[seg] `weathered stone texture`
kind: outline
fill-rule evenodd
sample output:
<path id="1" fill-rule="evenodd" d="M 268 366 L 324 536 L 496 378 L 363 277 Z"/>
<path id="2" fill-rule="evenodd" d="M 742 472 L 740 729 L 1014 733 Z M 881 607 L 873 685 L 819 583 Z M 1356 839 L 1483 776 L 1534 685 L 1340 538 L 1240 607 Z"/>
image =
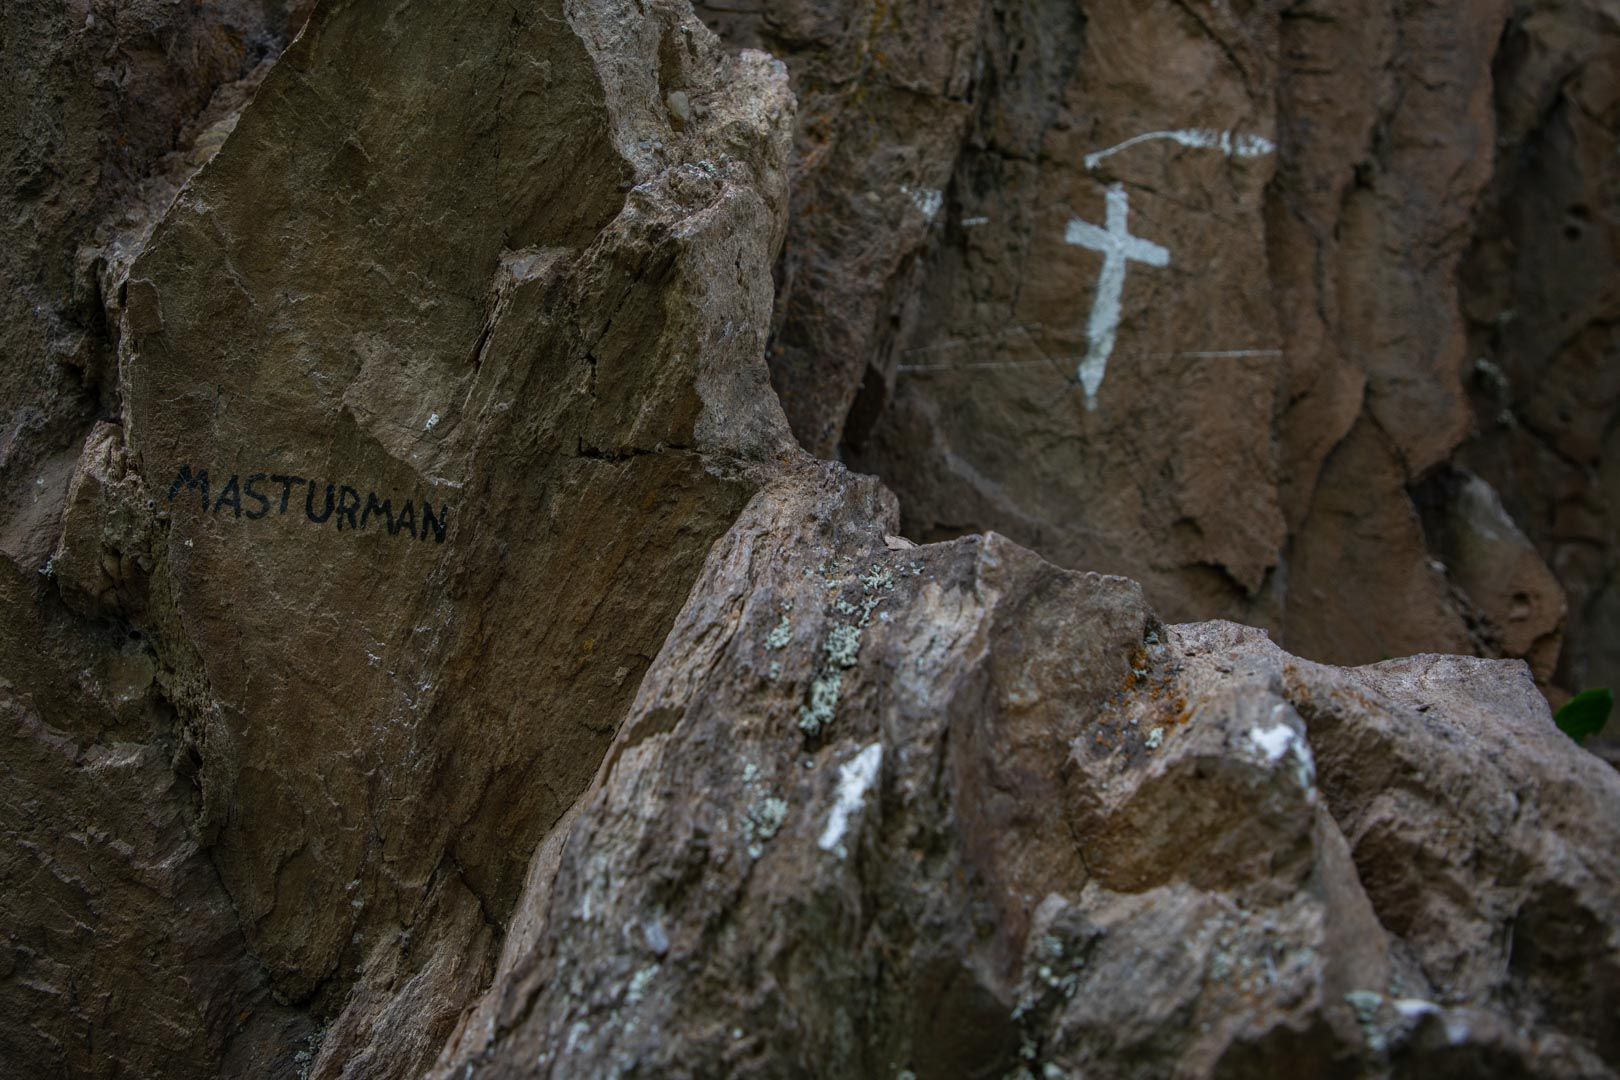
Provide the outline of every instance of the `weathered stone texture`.
<path id="1" fill-rule="evenodd" d="M 1607 656 L 1616 638 L 1602 548 L 1614 544 L 1596 444 L 1575 460 L 1492 434 L 1503 405 L 1471 396 L 1488 323 L 1522 307 L 1544 313 L 1515 323 L 1484 371 L 1512 371 L 1509 410 L 1549 411 L 1525 366 L 1562 349 L 1588 419 L 1542 421 L 1540 429 L 1600 432 L 1613 426 L 1602 322 L 1615 277 L 1612 83 L 1620 47 L 1613 12 L 1602 3 L 1419 5 L 1048 4 L 986 0 L 899 6 L 824 0 L 768 0 L 755 6 L 697 5 L 730 41 L 767 46 L 787 60 L 803 103 L 795 156 L 794 212 L 780 270 L 771 372 L 797 436 L 813 451 L 877 473 L 899 493 L 909 534 L 936 539 L 994 527 L 1067 566 L 1130 574 L 1172 618 L 1233 617 L 1268 627 L 1304 656 L 1353 664 L 1430 649 L 1527 658 L 1552 694 L 1620 680 Z M 1501 487 L 1516 526 L 1496 540 L 1520 584 L 1505 596 L 1431 532 L 1410 491 L 1459 471 Z M 1163 247 L 1168 265 L 1127 264 L 1112 353 L 1090 409 L 1084 372 L 1105 259 L 1070 234 L 1071 221 L 1104 225 L 1107 190 L 1121 184 L 1131 234 Z M 1592 507 L 1579 524 L 1551 525 L 1550 498 Z M 1568 590 L 1577 645 L 1558 667 Z M 1546 255 L 1514 261 L 1537 243 Z"/>
<path id="2" fill-rule="evenodd" d="M 498 980 L 451 1045 L 435 1076 L 714 1075 L 1120 1076 L 1405 1075 L 1613 1075 L 1612 1015 L 1620 989 L 1620 784 L 1611 769 L 1557 732 L 1524 664 L 1427 655 L 1346 672 L 1290 658 L 1258 631 L 1223 622 L 1164 627 L 1129 580 L 1060 570 L 997 535 L 913 548 L 884 541 L 895 509 L 870 482 L 827 467 L 764 490 L 713 553 L 563 844 L 541 851 Z M 831 673 L 839 676 L 835 707 L 818 726 L 803 711 Z"/>
<path id="3" fill-rule="evenodd" d="M 6 171 L 0 368 L 0 1076 L 357 1078 L 658 1075 L 1615 1075 L 1620 1068 L 1620 776 L 1555 730 L 1536 681 L 1555 673 L 1566 583 L 1588 628 L 1606 619 L 1605 324 L 1613 175 L 1612 18 L 1593 4 L 1337 10 L 983 2 L 715 11 L 725 43 L 681 0 L 107 4 L 22 2 L 0 14 L 0 43 L 20 90 L 0 103 Z M 1109 252 L 1128 254 L 1114 351 L 1101 382 L 1087 311 Z M 1439 646 L 1520 660 L 1422 655 L 1346 670 L 1292 658 L 1256 628 L 1188 619 L 1216 612 L 1279 627 L 1301 652 L 1366 660 Z M 1538 211 L 1581 198 L 1580 229 L 1545 238 Z M 1591 678 L 1607 663 L 1597 632 L 1556 671 Z M 1503 411 L 1504 439 L 1466 442 L 1470 408 Z M 839 450 L 897 487 L 824 459 Z"/>
<path id="4" fill-rule="evenodd" d="M 310 1075 L 411 1075 L 432 1056 L 463 1001 L 479 987 L 531 850 L 589 780 L 708 550 L 753 490 L 748 471 L 792 445 L 759 359 L 771 303 L 769 265 L 785 211 L 783 160 L 792 114 L 782 69 L 766 56 L 728 57 L 685 9 L 461 4 L 412 17 L 360 2 L 321 6 L 266 79 L 228 140 L 164 213 L 119 288 L 116 419 L 97 426 L 54 496 L 68 510 L 57 541 L 9 572 L 138 637 L 135 697 L 158 711 L 134 745 L 162 738 L 178 774 L 148 797 L 171 863 L 208 883 L 248 979 L 242 992 L 192 986 L 208 1016 L 165 1020 L 219 1049 L 256 992 L 333 1023 Z M 83 993 L 127 993 L 122 971 L 145 960 L 95 913 L 82 931 L 110 951 Z M 28 831 L 83 818 L 93 830 L 113 811 L 21 800 L 15 822 Z M 17 1061 L 63 1061 L 71 1041 L 20 1014 Z M 174 888 L 136 926 L 206 915 L 207 904 Z M 18 940 L 43 934 L 48 912 L 16 877 Z M 105 1040 L 92 1053 L 96 1070 L 158 1068 Z M 248 1071 L 290 1069 L 296 1044 L 255 1045 Z M 46 764 L 18 757 L 25 783 L 49 786 Z M 62 740 L 50 711 L 34 721 L 40 740 Z M 44 849 L 36 857 L 70 881 L 70 871 Z M 21 635 L 7 665 L 28 663 Z M 411 1040 L 392 1030 L 408 1014 Z"/>
<path id="5" fill-rule="evenodd" d="M 60 499 L 89 423 L 116 410 L 114 324 L 124 270 L 181 182 L 223 139 L 246 96 L 308 12 L 308 2 L 237 0 L 203 5 L 156 2 L 12 2 L 0 15 L 0 49 L 7 75 L 6 92 L 0 96 L 0 196 L 0 373 L 0 548 L 11 560 L 38 568 L 51 551 Z"/>
<path id="6" fill-rule="evenodd" d="M 1620 531 L 1620 446 L 1615 419 L 1620 404 L 1620 17 L 1610 4 L 1519 5 L 1495 57 L 1496 107 L 1500 130 L 1494 182 L 1463 273 L 1465 307 L 1470 333 L 1470 382 L 1479 430 L 1460 453 L 1460 463 L 1495 485 L 1515 522 L 1527 533 L 1568 593 L 1570 623 L 1556 681 L 1569 691 L 1620 683 L 1620 596 L 1615 590 Z"/>
<path id="7" fill-rule="evenodd" d="M 287 1058 L 313 1024 L 275 1002 L 189 816 L 197 796 L 172 705 L 157 687 L 165 663 L 119 611 L 137 612 L 150 562 L 133 546 L 103 547 L 103 527 L 125 536 L 141 535 L 149 518 L 116 426 L 95 423 L 116 414 L 116 328 L 121 278 L 145 235 L 185 178 L 217 147 L 247 96 L 303 17 L 305 5 L 251 2 L 199 4 L 11 3 L 0 9 L 0 50 L 6 74 L 0 109 L 0 585 L 0 711 L 5 717 L 0 845 L 0 1069 L 6 1076 L 209 1076 L 251 1073 L 260 1062 Z M 67 505 L 78 508 L 73 526 L 62 520 Z M 72 572 L 59 590 L 56 567 Z"/>

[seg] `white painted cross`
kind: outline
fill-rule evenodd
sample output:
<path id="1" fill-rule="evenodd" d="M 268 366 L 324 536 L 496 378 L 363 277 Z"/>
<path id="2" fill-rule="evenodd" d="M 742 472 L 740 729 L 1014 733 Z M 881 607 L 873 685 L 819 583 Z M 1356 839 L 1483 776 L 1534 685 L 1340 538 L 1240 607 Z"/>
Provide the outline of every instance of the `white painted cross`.
<path id="1" fill-rule="evenodd" d="M 1129 234 L 1127 227 L 1129 208 L 1128 195 L 1123 185 L 1116 183 L 1108 189 L 1106 199 L 1106 230 L 1076 218 L 1068 223 L 1065 239 L 1067 243 L 1102 253 L 1104 258 L 1088 327 L 1089 350 L 1079 366 L 1077 376 L 1085 392 L 1087 410 L 1095 410 L 1098 391 L 1112 353 L 1121 316 L 1121 305 L 1128 262 L 1135 261 L 1162 268 L 1170 264 L 1170 253 L 1165 247 Z"/>

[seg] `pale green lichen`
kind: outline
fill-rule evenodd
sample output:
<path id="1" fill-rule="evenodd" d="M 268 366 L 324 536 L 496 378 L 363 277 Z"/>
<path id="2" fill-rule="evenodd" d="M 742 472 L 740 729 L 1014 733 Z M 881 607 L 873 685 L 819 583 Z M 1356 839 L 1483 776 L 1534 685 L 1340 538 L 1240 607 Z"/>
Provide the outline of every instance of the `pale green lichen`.
<path id="1" fill-rule="evenodd" d="M 1344 999 L 1353 1011 L 1368 1048 L 1374 1054 L 1383 1054 L 1388 1048 L 1388 1038 L 1379 1023 L 1379 1013 L 1384 1001 L 1383 995 L 1373 991 L 1357 990 L 1344 994 Z"/>
<path id="2" fill-rule="evenodd" d="M 748 851 L 751 858 L 759 858 L 763 853 L 763 843 L 773 838 L 784 824 L 789 812 L 789 806 L 786 800 L 771 795 L 757 801 L 748 809 L 744 824 L 744 830 L 750 841 Z"/>
<path id="3" fill-rule="evenodd" d="M 814 736 L 833 720 L 842 687 L 842 671 L 834 670 L 814 679 L 810 687 L 809 700 L 800 710 L 799 726 L 806 734 Z"/>
<path id="4" fill-rule="evenodd" d="M 779 831 L 788 814 L 788 803 L 783 799 L 776 797 L 768 797 L 755 804 L 750 813 L 750 818 L 755 827 L 755 834 L 762 839 L 770 839 Z"/>
<path id="5" fill-rule="evenodd" d="M 645 996 L 659 970 L 659 965 L 655 963 L 643 968 L 632 977 L 625 995 L 625 1005 L 632 1006 L 638 1004 Z"/>
<path id="6" fill-rule="evenodd" d="M 767 650 L 776 651 L 784 648 L 791 642 L 792 634 L 792 624 L 788 616 L 783 614 L 780 621 L 767 637 L 765 644 Z"/>
<path id="7" fill-rule="evenodd" d="M 837 625 L 830 631 L 824 647 L 827 657 L 836 667 L 847 668 L 852 667 L 857 662 L 861 645 L 862 632 L 857 626 Z"/>
<path id="8" fill-rule="evenodd" d="M 860 579 L 864 590 L 870 593 L 879 589 L 892 590 L 894 586 L 892 570 L 873 563 L 870 574 Z"/>
<path id="9" fill-rule="evenodd" d="M 292 1061 L 295 1067 L 297 1080 L 306 1080 L 319 1053 L 326 1034 L 326 1028 L 321 1028 L 309 1033 L 302 1042 L 300 1048 L 293 1056 Z"/>

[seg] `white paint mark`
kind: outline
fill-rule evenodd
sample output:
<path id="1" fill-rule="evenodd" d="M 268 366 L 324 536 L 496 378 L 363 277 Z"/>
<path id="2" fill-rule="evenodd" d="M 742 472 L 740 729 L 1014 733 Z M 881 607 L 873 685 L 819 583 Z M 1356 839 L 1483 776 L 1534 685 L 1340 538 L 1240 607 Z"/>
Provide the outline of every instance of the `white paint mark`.
<path id="1" fill-rule="evenodd" d="M 1078 376 L 1085 393 L 1087 410 L 1095 410 L 1097 394 L 1113 350 L 1121 314 L 1121 304 L 1128 261 L 1137 261 L 1162 269 L 1170 264 L 1170 253 L 1166 248 L 1130 234 L 1127 227 L 1129 208 L 1128 195 L 1123 185 L 1115 183 L 1107 191 L 1106 230 L 1076 218 L 1068 223 L 1065 239 L 1067 243 L 1100 252 L 1105 256 L 1088 325 L 1089 352 L 1079 365 Z"/>
<path id="2" fill-rule="evenodd" d="M 931 221 L 935 218 L 943 203 L 943 193 L 938 189 L 929 188 L 913 189 L 905 185 L 900 185 L 900 191 L 907 196 L 923 214 L 927 220 Z"/>
<path id="3" fill-rule="evenodd" d="M 1093 170 L 1105 159 L 1132 147 L 1150 141 L 1169 140 L 1188 148 L 1220 150 L 1227 158 L 1254 158 L 1272 154 L 1276 148 L 1273 142 L 1263 136 L 1208 129 L 1184 129 L 1175 131 L 1158 131 L 1141 134 L 1105 150 L 1086 155 L 1084 163 L 1087 170 Z"/>
<path id="4" fill-rule="evenodd" d="M 867 747 L 840 768 L 836 800 L 818 844 L 823 851 L 834 851 L 841 860 L 848 855 L 841 842 L 847 830 L 850 817 L 862 809 L 868 791 L 878 779 L 882 758 L 882 746 L 880 742 Z"/>
<path id="5" fill-rule="evenodd" d="M 439 414 L 433 412 L 427 420 L 424 427 L 424 431 L 430 431 L 439 424 L 440 419 Z"/>
<path id="6" fill-rule="evenodd" d="M 1414 998 L 1402 998 L 1394 1001 L 1393 1006 L 1396 1011 L 1403 1019 L 1412 1020 L 1431 1014 L 1437 1014 L 1442 1010 L 1434 1003 L 1426 1000 Z"/>
<path id="7" fill-rule="evenodd" d="M 985 216 L 976 216 L 974 217 L 966 218 L 961 221 L 962 228 L 972 228 L 982 226 L 989 223 L 990 219 Z"/>
<path id="8" fill-rule="evenodd" d="M 455 481 L 436 476 L 431 476 L 428 478 L 431 483 L 443 485 L 455 489 L 461 489 L 465 487 L 465 483 L 460 481 Z"/>
<path id="9" fill-rule="evenodd" d="M 1280 724 L 1275 727 L 1267 729 L 1254 728 L 1250 730 L 1249 737 L 1265 754 L 1269 762 L 1276 763 L 1291 749 L 1297 737 L 1296 732 L 1288 724 Z"/>
<path id="10" fill-rule="evenodd" d="M 1278 703 L 1273 706 L 1270 716 L 1272 727 L 1263 730 L 1257 727 L 1250 730 L 1249 738 L 1266 756 L 1270 763 L 1275 764 L 1291 752 L 1295 760 L 1295 775 L 1300 787 L 1314 792 L 1315 768 L 1314 758 L 1308 743 L 1285 719 L 1291 711 L 1287 704 Z"/>

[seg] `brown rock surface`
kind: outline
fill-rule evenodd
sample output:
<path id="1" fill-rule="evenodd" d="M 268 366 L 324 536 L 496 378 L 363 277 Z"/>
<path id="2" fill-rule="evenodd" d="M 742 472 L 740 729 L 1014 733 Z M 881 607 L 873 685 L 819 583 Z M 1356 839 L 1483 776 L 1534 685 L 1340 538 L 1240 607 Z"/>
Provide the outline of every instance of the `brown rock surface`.
<path id="1" fill-rule="evenodd" d="M 1259 632 L 1224 622 L 1163 627 L 1128 580 L 1060 570 L 997 535 L 895 551 L 884 539 L 895 508 L 870 481 L 826 467 L 767 488 L 719 544 L 642 688 L 566 840 L 539 853 L 494 986 L 452 1043 L 435 1076 L 776 1075 L 949 1076 L 1612 1075 L 1620 957 L 1620 777 L 1556 730 L 1524 664 L 1428 655 L 1347 672 L 1290 658 Z"/>
<path id="2" fill-rule="evenodd" d="M 995 528 L 1067 566 L 1129 574 L 1173 618 L 1233 617 L 1267 626 L 1303 655 L 1345 664 L 1438 649 L 1529 658 L 1539 677 L 1573 689 L 1620 680 L 1608 654 L 1619 647 L 1606 551 L 1614 542 L 1598 444 L 1616 414 L 1601 367 L 1614 368 L 1603 321 L 1620 273 L 1616 254 L 1613 86 L 1620 49 L 1612 7 L 1598 2 L 1410 6 L 955 2 L 907 6 L 824 0 L 762 0 L 758 5 L 698 4 L 708 20 L 738 44 L 763 45 L 787 60 L 801 98 L 793 213 L 782 263 L 771 372 L 797 436 L 813 451 L 878 474 L 899 493 L 908 532 L 932 539 Z M 1455 468 L 1502 487 L 1518 527 L 1503 535 L 1524 586 L 1505 596 L 1448 560 L 1448 543 L 1429 534 L 1410 491 Z M 1494 402 L 1476 419 L 1470 376 L 1498 313 L 1526 307 L 1545 313 L 1513 324 L 1492 371 L 1513 368 L 1513 398 L 1538 415 L 1557 406 L 1527 386 L 1550 354 L 1584 391 L 1586 455 L 1567 462 L 1542 439 L 1497 439 Z M 1086 226 L 1104 226 L 1114 188 L 1123 228 L 1162 251 L 1132 247 L 1109 322 L 1105 257 Z M 1567 588 L 1581 645 L 1557 668 Z M 1553 524 L 1552 499 L 1581 521 Z M 1514 251 L 1537 242 L 1546 255 L 1515 261 Z"/>
<path id="3" fill-rule="evenodd" d="M 1462 276 L 1472 363 L 1470 382 L 1480 430 L 1463 448 L 1459 459 L 1499 490 L 1504 504 L 1569 593 L 1569 627 L 1556 681 L 1568 691 L 1620 684 L 1620 555 L 1620 244 L 1620 16 L 1610 4 L 1520 5 L 1497 53 L 1495 78 L 1500 134 L 1493 188 Z M 1612 730 L 1608 745 L 1620 748 Z"/>
<path id="4" fill-rule="evenodd" d="M 115 356 L 118 291 L 129 262 L 185 177 L 217 147 L 246 97 L 307 13 L 308 1 L 228 0 L 203 6 L 146 0 L 120 3 L 80 0 L 71 3 L 11 2 L 0 15 L 0 39 L 8 85 L 0 104 L 0 280 L 5 281 L 0 312 L 0 550 L 10 559 L 37 569 L 50 554 L 62 492 L 89 424 L 116 411 Z"/>
<path id="5" fill-rule="evenodd" d="M 749 469 L 792 446 L 759 360 L 771 302 L 769 264 L 786 206 L 781 163 L 792 112 L 780 66 L 764 56 L 730 59 L 685 8 L 643 13 L 611 3 L 569 12 L 512 4 L 460 5 L 406 25 L 378 4 L 323 5 L 265 79 L 223 146 L 161 216 L 118 289 L 117 423 L 98 424 L 62 477 L 44 540 L 7 561 L 17 602 L 68 618 L 46 589 L 135 642 L 116 682 L 80 677 L 134 711 L 116 736 L 172 768 L 143 779 L 154 823 L 131 858 L 156 860 L 187 889 L 154 877 L 134 929 L 194 918 L 207 934 L 181 949 L 237 963 L 148 1006 L 205 1048 L 193 1067 L 212 1075 L 229 1049 L 247 1056 L 234 1073 L 285 1072 L 301 1053 L 312 1075 L 411 1075 L 432 1057 L 462 1002 L 480 986 L 531 851 L 588 781 L 707 552 L 752 491 Z M 69 923 L 103 962 L 48 984 L 31 968 L 72 959 L 41 943 L 64 918 L 39 882 L 74 886 L 78 873 L 36 835 L 73 820 L 100 837 L 130 796 L 43 800 L 64 765 L 20 750 L 6 895 L 15 901 L 16 988 L 47 1002 L 11 1016 L 12 1062 L 156 1075 L 162 1068 L 118 1041 L 92 1038 L 95 1023 L 141 1024 L 105 1002 L 137 990 L 130 977 L 158 950 L 98 904 Z M 5 657 L 8 690 L 38 743 L 80 742 L 69 761 L 124 750 L 34 702 L 31 633 L 20 621 Z M 332 1020 L 320 1058 L 294 1041 L 234 1035 L 270 991 L 294 1032 Z M 83 996 L 100 1002 L 92 1018 L 65 1028 Z M 665 102 L 679 91 L 693 104 L 683 122 Z M 512 74 L 491 84 L 490 61 Z"/>
<path id="6" fill-rule="evenodd" d="M 139 631 L 113 614 L 139 594 L 146 569 L 139 552 L 103 549 L 101 507 L 115 530 L 138 535 L 145 519 L 116 426 L 94 422 L 117 414 L 116 330 L 119 284 L 142 240 L 186 176 L 203 161 L 302 17 L 301 6 L 247 0 L 206 5 L 158 3 L 7 3 L 0 11 L 6 89 L 0 98 L 0 421 L 0 705 L 6 735 L 0 758 L 0 1072 L 9 1077 L 250 1075 L 258 1062 L 289 1056 L 312 1023 L 272 1000 L 262 968 L 245 947 L 236 913 L 187 817 L 196 792 L 178 745 L 176 712 L 159 687 L 163 665 Z M 59 593 L 50 575 L 59 565 L 73 576 Z M 80 509 L 75 529 L 62 524 L 68 503 Z"/>
<path id="7" fill-rule="evenodd" d="M 807 58 L 801 124 L 780 62 L 723 47 L 682 0 L 488 0 L 410 7 L 338 0 L 315 7 L 20 5 L 0 17 L 28 94 L 6 103 L 12 262 L 28 306 L 6 311 L 0 527 L 0 770 L 0 1075 L 398 1077 L 665 1075 L 1615 1075 L 1620 1068 L 1620 776 L 1556 731 L 1524 663 L 1428 655 L 1347 671 L 1295 659 L 1236 623 L 1162 624 L 1137 583 L 1061 567 L 996 532 L 918 546 L 897 535 L 911 504 L 795 444 L 789 423 L 819 409 L 833 426 L 807 442 L 916 457 L 917 501 L 977 523 L 993 510 L 1059 558 L 1127 559 L 1174 606 L 1235 606 L 1368 653 L 1430 639 L 1552 663 L 1561 594 L 1487 474 L 1452 462 L 1455 312 L 1450 274 L 1490 167 L 1419 131 L 1424 116 L 1489 127 L 1489 93 L 1434 11 L 1335 20 L 1257 10 L 1214 26 L 1192 9 L 936 8 L 734 13 L 735 29 Z M 1052 359 L 1092 348 L 1070 284 L 1094 280 L 1109 199 L 1149 264 L 1127 267 L 1117 347 L 1090 411 Z M 1367 315 L 1302 330 L 1272 300 L 1294 228 L 1323 267 L 1289 304 L 1379 313 L 1433 348 L 1419 373 Z M 1382 87 L 1353 124 L 1277 132 L 1316 55 Z M 1212 334 L 1254 334 L 1267 353 L 1184 367 L 1130 350 L 1145 327 L 1166 351 L 1214 352 Z M 997 332 L 980 387 L 905 350 L 960 347 L 979 322 Z M 1186 105 L 1196 134 L 1139 143 L 1077 172 L 1074 161 Z M 1019 468 L 1065 500 L 1096 499 L 1089 524 L 1021 502 Z M 1359 123 L 1381 150 L 1362 176 L 1328 143 Z M 1357 361 L 1302 365 L 1296 332 Z M 784 371 L 837 353 L 795 396 Z M 1404 606 L 1348 619 L 1357 590 Z M 1279 190 L 1317 200 L 1279 223 Z M 769 389 L 772 326 L 787 414 Z M 792 229 L 776 312 L 770 268 Z M 794 131 L 802 186 L 788 205 Z M 995 424 L 954 429 L 972 407 Z"/>

